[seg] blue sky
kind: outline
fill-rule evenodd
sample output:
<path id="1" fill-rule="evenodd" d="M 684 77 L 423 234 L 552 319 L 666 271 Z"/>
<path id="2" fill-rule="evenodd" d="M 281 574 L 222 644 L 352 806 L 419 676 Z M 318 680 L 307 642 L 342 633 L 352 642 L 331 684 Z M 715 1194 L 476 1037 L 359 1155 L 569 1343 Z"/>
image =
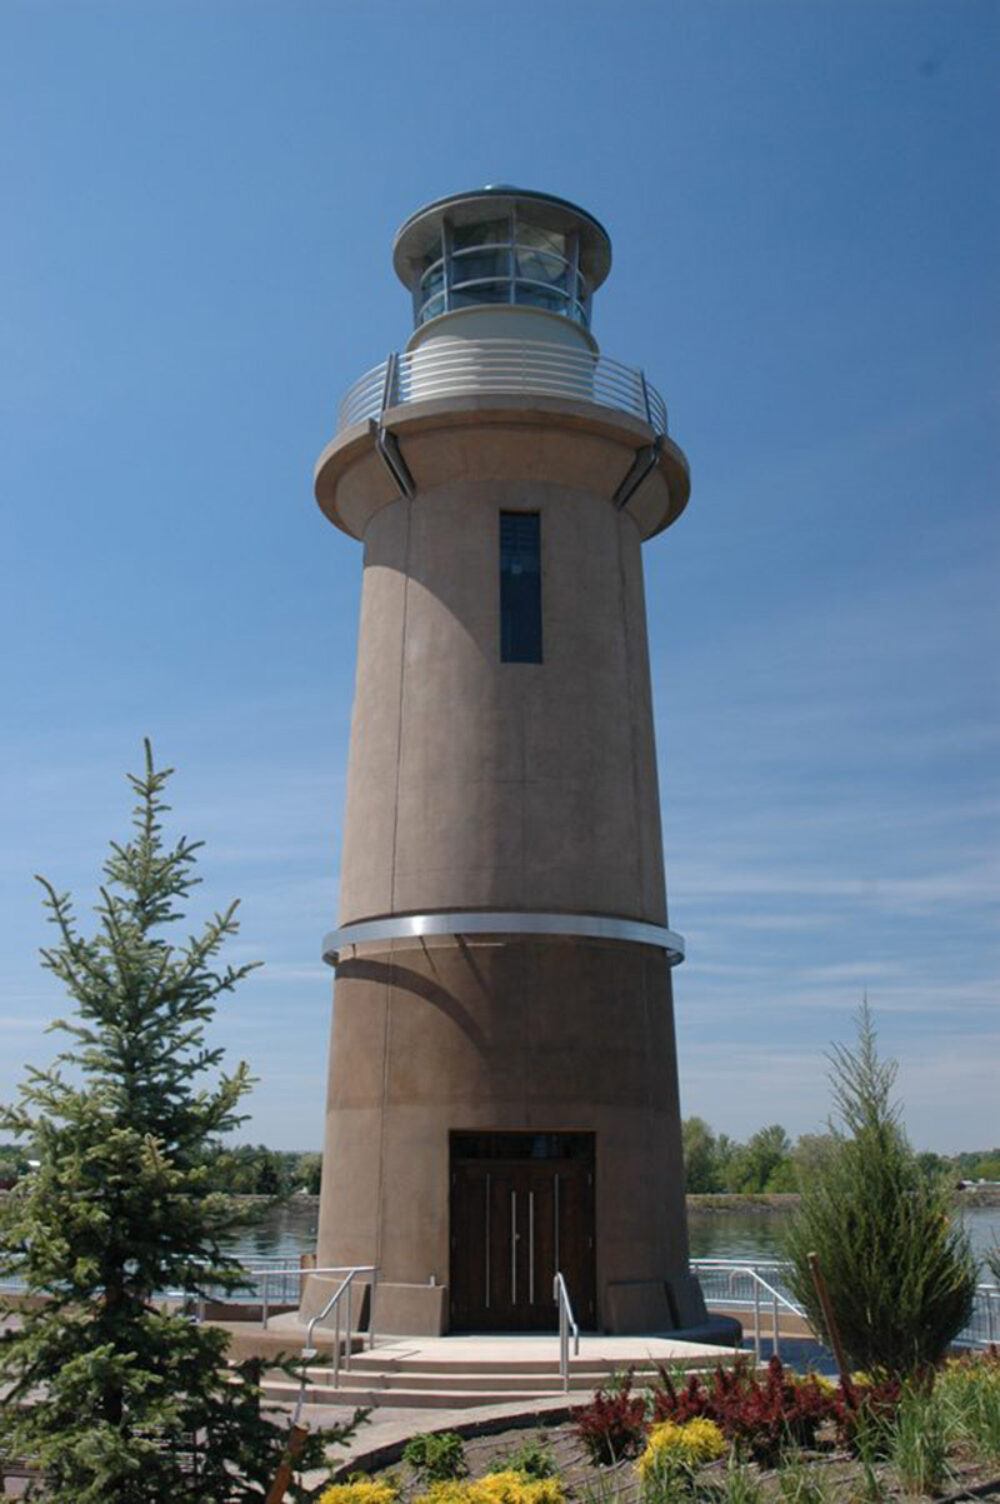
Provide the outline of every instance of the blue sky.
<path id="1" fill-rule="evenodd" d="M 344 387 L 407 338 L 410 309 L 389 265 L 393 230 L 422 201 L 495 180 L 548 190 L 585 204 L 611 231 L 616 265 L 595 303 L 595 332 L 608 356 L 644 366 L 669 403 L 671 431 L 692 460 L 689 512 L 645 553 L 671 923 L 689 939 L 676 990 L 683 1109 L 737 1136 L 778 1119 L 794 1134 L 820 1127 L 827 1111 L 824 1049 L 851 1034 L 851 1017 L 867 987 L 918 1145 L 946 1150 L 1000 1143 L 997 893 L 998 740 L 997 491 L 999 8 L 992 0 L 572 4 L 186 0 L 5 0 L 0 7 L 0 503 L 3 507 L 3 720 L 0 732 L 0 1100 L 54 1047 L 43 1026 L 65 1006 L 35 955 L 45 936 L 34 870 L 89 904 L 108 837 L 123 833 L 143 734 L 176 768 L 177 827 L 204 839 L 205 905 L 241 895 L 243 929 L 231 955 L 267 964 L 222 1011 L 215 1035 L 259 1076 L 245 1136 L 292 1148 L 320 1143 L 330 999 L 318 942 L 334 920 L 361 550 L 324 521 L 311 499 L 311 474 Z"/>

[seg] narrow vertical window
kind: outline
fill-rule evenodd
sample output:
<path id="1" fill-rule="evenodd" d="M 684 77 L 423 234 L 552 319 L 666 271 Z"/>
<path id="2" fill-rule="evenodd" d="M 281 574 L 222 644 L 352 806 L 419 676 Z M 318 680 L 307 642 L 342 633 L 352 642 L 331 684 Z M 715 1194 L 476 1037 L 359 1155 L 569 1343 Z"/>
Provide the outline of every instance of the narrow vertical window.
<path id="1" fill-rule="evenodd" d="M 501 662 L 542 662 L 541 582 L 540 559 L 540 518 L 538 513 L 500 512 L 500 588 Z"/>

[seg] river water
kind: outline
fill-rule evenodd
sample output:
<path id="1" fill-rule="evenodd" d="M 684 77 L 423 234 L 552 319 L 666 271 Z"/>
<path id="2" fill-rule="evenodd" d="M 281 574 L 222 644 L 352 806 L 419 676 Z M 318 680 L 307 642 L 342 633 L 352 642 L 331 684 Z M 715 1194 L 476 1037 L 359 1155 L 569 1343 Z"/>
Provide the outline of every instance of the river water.
<path id="1" fill-rule="evenodd" d="M 781 1239 L 788 1212 L 705 1211 L 697 1209 L 689 1211 L 688 1218 L 692 1257 L 754 1261 L 782 1257 Z M 300 1253 L 315 1251 L 318 1220 L 318 1197 L 295 1196 L 282 1206 L 268 1208 L 258 1223 L 244 1230 L 236 1242 L 236 1250 L 246 1258 L 282 1257 L 297 1265 Z M 976 1254 L 981 1258 L 987 1250 L 1000 1244 L 1000 1207 L 968 1208 L 962 1213 Z"/>
<path id="2" fill-rule="evenodd" d="M 761 1213 L 708 1211 L 698 1210 L 688 1211 L 691 1257 L 742 1260 L 749 1261 L 782 1258 L 782 1236 L 790 1214 L 786 1212 Z M 1000 1245 L 1000 1207 L 966 1208 L 962 1214 L 975 1254 L 981 1259 L 987 1251 Z"/>

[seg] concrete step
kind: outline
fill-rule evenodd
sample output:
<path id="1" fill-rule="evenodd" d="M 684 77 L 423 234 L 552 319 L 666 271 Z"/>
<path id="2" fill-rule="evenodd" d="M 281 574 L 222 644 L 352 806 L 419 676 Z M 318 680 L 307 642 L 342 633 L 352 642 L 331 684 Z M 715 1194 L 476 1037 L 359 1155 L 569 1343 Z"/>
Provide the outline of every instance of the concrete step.
<path id="1" fill-rule="evenodd" d="M 402 1373 L 392 1371 L 360 1370 L 353 1363 L 350 1370 L 341 1369 L 340 1378 L 341 1387 L 348 1385 L 395 1393 L 401 1390 L 446 1389 L 450 1391 L 493 1392 L 504 1390 L 514 1397 L 522 1393 L 532 1393 L 540 1389 L 561 1388 L 562 1382 L 554 1364 L 543 1372 L 517 1373 L 489 1371 L 472 1373 L 462 1370 L 410 1371 Z M 591 1392 L 607 1382 L 607 1372 L 571 1370 L 569 1380 L 571 1390 Z M 307 1386 L 331 1387 L 333 1383 L 332 1369 L 309 1366 L 306 1370 Z"/>
<path id="2" fill-rule="evenodd" d="M 318 1405 L 364 1406 L 402 1408 L 480 1407 L 501 1404 L 534 1404 L 537 1400 L 566 1394 L 558 1369 L 558 1341 L 551 1336 L 529 1335 L 429 1338 L 381 1337 L 374 1349 L 360 1346 L 358 1334 L 352 1334 L 353 1354 L 349 1370 L 341 1366 L 339 1384 L 335 1389 L 330 1358 L 331 1347 L 316 1330 L 313 1350 L 306 1354 L 306 1404 Z M 614 1373 L 632 1369 L 638 1383 L 653 1381 L 659 1364 L 682 1365 L 685 1369 L 712 1366 L 730 1350 L 695 1340 L 657 1337 L 597 1337 L 590 1333 L 582 1338 L 580 1355 L 570 1358 L 570 1391 L 573 1403 L 582 1403 Z M 274 1369 L 265 1380 L 265 1392 L 271 1400 L 295 1404 L 300 1386 Z M 281 1317 L 285 1337 L 303 1339 L 304 1332 Z M 291 1340 L 285 1345 L 289 1356 L 296 1356 L 296 1344 Z"/>
<path id="3" fill-rule="evenodd" d="M 348 1375 L 338 1388 L 313 1384 L 307 1385 L 305 1402 L 310 1405 L 333 1405 L 347 1407 L 386 1407 L 406 1409 L 458 1409 L 546 1399 L 563 1392 L 557 1378 L 550 1387 L 537 1387 L 533 1390 L 485 1389 L 366 1388 Z M 267 1379 L 262 1386 L 265 1399 L 294 1407 L 298 1399 L 299 1389 L 297 1384 Z"/>
<path id="4" fill-rule="evenodd" d="M 380 1357 L 377 1350 L 354 1354 L 351 1360 L 351 1372 L 355 1374 L 386 1373 L 403 1375 L 416 1374 L 451 1375 L 549 1376 L 559 1368 L 556 1351 L 547 1359 L 465 1359 L 460 1361 L 414 1356 L 410 1358 Z M 596 1383 L 605 1382 L 612 1373 L 624 1371 L 626 1367 L 633 1369 L 636 1375 L 656 1375 L 656 1362 L 618 1362 L 588 1355 L 570 1358 L 570 1372 L 592 1377 Z"/>

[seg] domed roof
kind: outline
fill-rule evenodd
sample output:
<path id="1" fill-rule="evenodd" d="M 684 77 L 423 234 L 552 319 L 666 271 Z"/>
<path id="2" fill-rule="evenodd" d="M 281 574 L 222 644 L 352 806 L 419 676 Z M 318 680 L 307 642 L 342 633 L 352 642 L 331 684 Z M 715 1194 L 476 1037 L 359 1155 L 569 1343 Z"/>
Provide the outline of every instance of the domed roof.
<path id="1" fill-rule="evenodd" d="M 495 184 L 448 196 L 425 205 L 408 218 L 396 234 L 393 247 L 393 264 L 399 278 L 408 288 L 412 286 L 415 272 L 440 242 L 441 224 L 446 217 L 451 224 L 466 225 L 494 217 L 499 212 L 509 212 L 516 207 L 520 218 L 539 227 L 563 232 L 576 231 L 579 235 L 580 267 L 593 290 L 605 280 L 611 268 L 611 242 L 608 233 L 597 219 L 587 211 L 561 197 L 508 184 Z"/>

